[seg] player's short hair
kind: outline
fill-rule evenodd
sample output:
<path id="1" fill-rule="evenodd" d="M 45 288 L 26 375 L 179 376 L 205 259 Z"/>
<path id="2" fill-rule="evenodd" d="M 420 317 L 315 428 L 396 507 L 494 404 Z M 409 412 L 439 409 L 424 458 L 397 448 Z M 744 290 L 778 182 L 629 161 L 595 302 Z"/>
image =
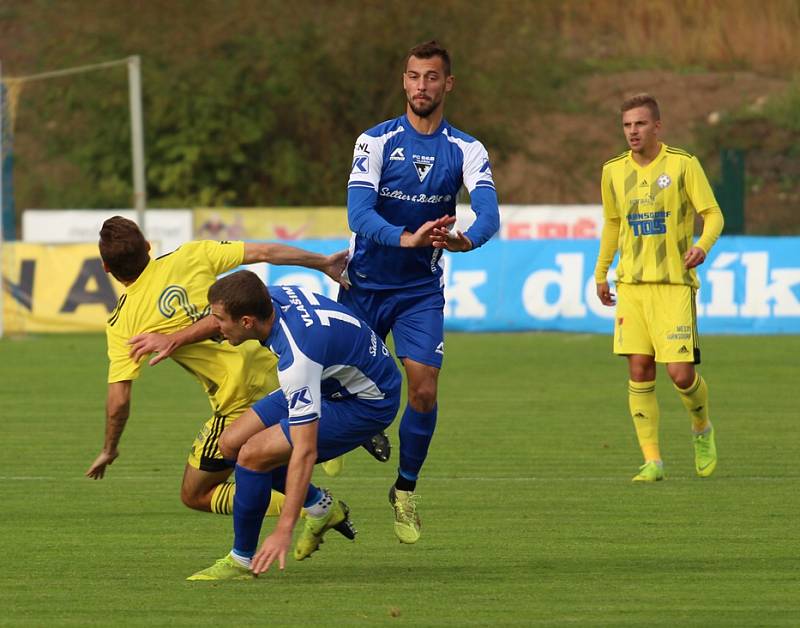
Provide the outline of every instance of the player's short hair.
<path id="1" fill-rule="evenodd" d="M 254 272 L 246 270 L 241 270 L 226 276 L 216 281 L 209 289 L 207 294 L 208 304 L 221 303 L 233 320 L 237 320 L 246 315 L 253 316 L 263 322 L 271 317 L 274 309 L 267 287 Z"/>
<path id="2" fill-rule="evenodd" d="M 102 259 L 113 276 L 120 281 L 132 281 L 137 279 L 150 261 L 148 244 L 144 236 L 136 223 L 120 216 L 115 216 L 106 220 L 101 227 L 98 247 Z"/>
<path id="3" fill-rule="evenodd" d="M 622 104 L 620 108 L 621 113 L 640 107 L 647 107 L 650 111 L 653 117 L 653 120 L 660 120 L 660 111 L 659 106 L 655 98 L 649 94 L 645 93 L 639 93 L 625 100 Z"/>
<path id="4" fill-rule="evenodd" d="M 451 60 L 448 51 L 440 44 L 435 39 L 419 44 L 410 49 L 405 60 L 406 67 L 410 58 L 415 57 L 421 59 L 429 59 L 437 56 L 441 58 L 443 62 L 445 76 L 450 76 L 451 72 Z"/>

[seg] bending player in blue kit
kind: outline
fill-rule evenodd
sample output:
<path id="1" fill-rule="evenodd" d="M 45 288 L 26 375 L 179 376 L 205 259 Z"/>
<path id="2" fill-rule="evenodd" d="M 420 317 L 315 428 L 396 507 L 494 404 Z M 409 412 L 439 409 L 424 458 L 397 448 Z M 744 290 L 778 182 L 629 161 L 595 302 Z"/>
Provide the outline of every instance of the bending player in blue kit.
<path id="1" fill-rule="evenodd" d="M 416 543 L 420 536 L 420 521 L 417 511 L 416 483 L 436 426 L 438 377 L 444 354 L 443 310 L 444 306 L 442 251 L 465 252 L 481 246 L 497 232 L 499 225 L 498 203 L 487 152 L 480 142 L 450 125 L 443 117 L 444 99 L 454 86 L 449 53 L 434 40 L 414 47 L 407 55 L 403 81 L 407 101 L 406 114 L 367 130 L 357 139 L 348 187 L 348 220 L 354 234 L 347 276 L 353 287 L 339 292 L 339 300 L 370 325 L 383 340 L 391 330 L 397 355 L 403 362 L 408 382 L 408 402 L 400 424 L 400 459 L 397 480 L 388 493 L 395 514 L 394 531 L 401 543 Z M 476 220 L 466 232 L 452 231 L 457 197 L 462 184 L 467 188 Z"/>
<path id="2" fill-rule="evenodd" d="M 267 287 L 251 271 L 239 271 L 216 281 L 207 292 L 212 315 L 171 337 L 178 346 L 221 332 L 232 346 L 253 339 L 278 356 L 278 377 L 281 387 L 246 411 L 220 438 L 220 448 L 226 459 L 235 460 L 234 539 L 232 552 L 209 568 L 192 575 L 188 580 L 222 580 L 248 578 L 263 572 L 276 560 L 282 570 L 301 508 L 307 509 L 304 525 L 293 552 L 298 561 L 310 556 L 319 546 L 327 530 L 349 524 L 348 506 L 310 483 L 314 464 L 348 453 L 391 424 L 400 406 L 401 376 L 395 362 L 382 340 L 361 320 L 340 304 L 300 287 Z M 257 543 L 272 489 L 285 493 L 286 499 L 276 526 L 256 555 Z M 251 430 L 255 421 L 263 427 L 237 452 L 229 449 L 230 429 Z"/>

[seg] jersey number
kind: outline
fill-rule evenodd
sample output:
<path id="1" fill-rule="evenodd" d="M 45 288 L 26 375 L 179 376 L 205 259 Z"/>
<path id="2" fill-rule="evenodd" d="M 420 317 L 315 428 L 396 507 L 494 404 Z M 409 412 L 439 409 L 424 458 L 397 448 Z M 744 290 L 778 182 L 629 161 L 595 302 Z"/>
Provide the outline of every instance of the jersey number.
<path id="1" fill-rule="evenodd" d="M 203 310 L 199 310 L 195 305 L 190 302 L 187 292 L 182 286 L 176 285 L 171 285 L 164 289 L 158 299 L 158 307 L 161 314 L 167 318 L 172 318 L 177 312 L 178 305 L 192 321 L 196 322 L 210 313 L 210 306 L 207 305 Z"/>
<path id="2" fill-rule="evenodd" d="M 331 319 L 341 320 L 354 326 L 361 327 L 361 323 L 360 320 L 353 316 L 345 313 L 334 310 L 320 309 L 315 309 L 313 310 L 323 326 L 330 326 Z"/>

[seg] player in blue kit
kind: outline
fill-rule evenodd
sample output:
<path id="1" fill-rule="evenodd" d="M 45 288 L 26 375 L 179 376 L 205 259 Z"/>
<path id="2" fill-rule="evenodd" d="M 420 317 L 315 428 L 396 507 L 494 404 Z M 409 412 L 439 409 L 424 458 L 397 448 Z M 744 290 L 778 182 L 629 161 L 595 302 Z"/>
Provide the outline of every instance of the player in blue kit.
<path id="1" fill-rule="evenodd" d="M 395 515 L 394 532 L 402 543 L 416 543 L 420 536 L 420 521 L 417 511 L 416 483 L 436 426 L 438 377 L 444 354 L 443 310 L 444 306 L 442 251 L 465 252 L 481 246 L 497 232 L 499 225 L 498 202 L 487 152 L 480 142 L 450 125 L 443 117 L 445 96 L 455 87 L 448 52 L 434 40 L 414 47 L 407 55 L 403 81 L 407 101 L 406 114 L 368 130 L 357 138 L 348 188 L 348 220 L 353 233 L 347 277 L 352 285 L 348 291 L 340 290 L 339 300 L 370 325 L 383 340 L 391 330 L 397 355 L 403 362 L 408 382 L 408 402 L 400 424 L 400 459 L 397 480 L 388 493 Z M 454 224 L 457 195 L 462 185 L 468 190 L 476 220 L 464 233 L 450 230 Z"/>
<path id="2" fill-rule="evenodd" d="M 400 406 L 401 376 L 393 358 L 383 341 L 361 320 L 340 304 L 300 287 L 275 286 L 268 289 L 254 273 L 240 270 L 219 280 L 209 288 L 208 297 L 212 315 L 172 337 L 177 346 L 220 332 L 234 346 L 253 339 L 278 356 L 278 378 L 281 387 L 243 413 L 230 429 L 247 429 L 254 421 L 263 422 L 262 429 L 248 439 L 238 452 L 229 450 L 224 432 L 219 445 L 226 459 L 236 459 L 235 476 L 237 488 L 234 503 L 234 539 L 232 552 L 188 580 L 222 580 L 248 578 L 266 571 L 276 559 L 283 570 L 296 522 L 303 507 L 307 510 L 304 525 L 293 554 L 299 561 L 309 556 L 318 548 L 326 531 L 349 521 L 348 506 L 310 483 L 314 465 L 349 452 L 392 423 Z M 275 529 L 255 554 L 262 523 L 273 489 L 285 493 L 286 499 Z"/>

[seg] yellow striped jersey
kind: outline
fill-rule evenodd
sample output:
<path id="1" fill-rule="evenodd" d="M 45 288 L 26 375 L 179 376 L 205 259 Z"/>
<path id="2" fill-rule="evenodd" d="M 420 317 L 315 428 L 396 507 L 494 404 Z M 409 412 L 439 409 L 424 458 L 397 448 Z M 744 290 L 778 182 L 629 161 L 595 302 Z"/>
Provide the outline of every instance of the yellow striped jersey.
<path id="1" fill-rule="evenodd" d="M 240 265 L 244 256 L 244 242 L 224 242 L 198 241 L 185 244 L 173 252 L 151 261 L 134 283 L 126 287 L 106 325 L 109 364 L 108 383 L 138 379 L 142 363 L 136 363 L 130 358 L 128 341 L 132 336 L 146 332 L 172 333 L 186 327 L 208 314 L 207 291 L 219 275 Z M 177 349 L 171 357 L 200 381 L 206 392 L 215 414 L 225 416 L 241 413 L 255 401 L 278 387 L 275 356 L 256 342 L 246 342 L 235 348 L 226 342 L 204 341 Z"/>
<path id="2" fill-rule="evenodd" d="M 680 149 L 663 144 L 658 155 L 648 166 L 640 166 L 634 160 L 629 150 L 604 163 L 601 182 L 602 198 L 605 221 L 618 220 L 620 224 L 618 243 L 620 257 L 617 269 L 617 280 L 626 283 L 656 283 L 683 284 L 697 288 L 699 283 L 694 269 L 685 270 L 683 256 L 693 245 L 695 214 L 718 206 L 711 187 L 697 158 Z"/>

